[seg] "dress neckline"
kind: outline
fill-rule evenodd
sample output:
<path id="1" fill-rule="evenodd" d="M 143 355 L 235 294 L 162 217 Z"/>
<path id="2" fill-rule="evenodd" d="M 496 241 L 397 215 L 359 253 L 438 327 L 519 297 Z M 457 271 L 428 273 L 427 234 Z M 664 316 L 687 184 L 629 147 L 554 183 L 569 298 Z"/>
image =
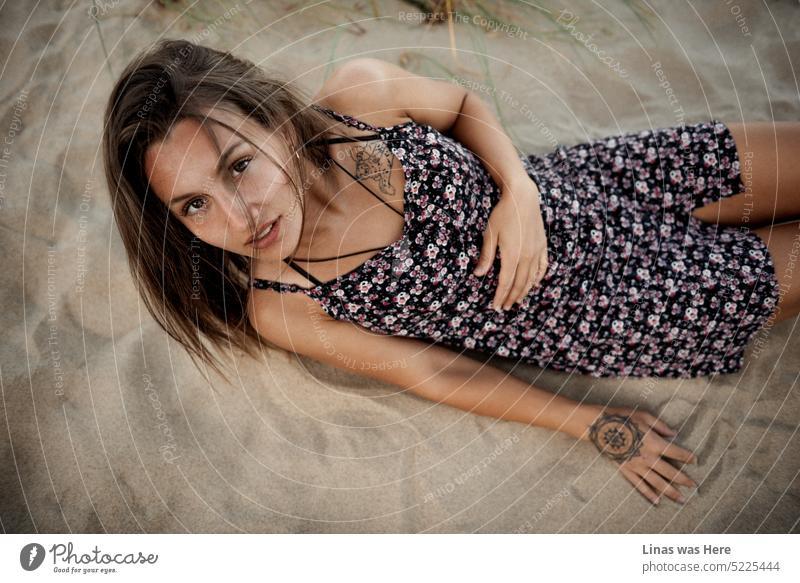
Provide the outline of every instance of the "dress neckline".
<path id="1" fill-rule="evenodd" d="M 403 227 L 401 237 L 385 247 L 352 269 L 333 278 L 308 287 L 303 287 L 297 284 L 255 278 L 251 279 L 251 286 L 260 289 L 276 289 L 280 292 L 292 292 L 301 291 L 305 293 L 312 293 L 335 284 L 348 278 L 353 274 L 378 262 L 386 255 L 407 240 L 410 233 L 409 191 L 412 182 L 411 177 L 413 168 L 404 164 L 404 160 L 395 152 L 396 148 L 388 141 L 387 146 L 403 170 L 405 181 L 403 192 Z M 382 132 L 396 130 L 401 127 L 415 125 L 423 127 L 430 127 L 412 120 L 390 126 L 374 126 L 346 114 L 340 113 L 326 107 L 314 104 L 310 106 L 325 112 L 349 126 L 376 132 L 383 143 L 387 142 Z"/>

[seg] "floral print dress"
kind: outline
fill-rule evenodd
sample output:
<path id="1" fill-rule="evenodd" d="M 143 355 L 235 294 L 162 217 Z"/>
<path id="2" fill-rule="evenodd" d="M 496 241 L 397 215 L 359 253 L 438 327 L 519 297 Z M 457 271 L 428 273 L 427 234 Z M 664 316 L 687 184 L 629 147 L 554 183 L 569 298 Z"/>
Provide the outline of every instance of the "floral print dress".
<path id="1" fill-rule="evenodd" d="M 335 319 L 350 321 L 377 333 L 411 337 L 439 343 L 455 350 L 471 349 L 552 369 L 600 377 L 625 376 L 691 377 L 740 371 L 748 343 L 773 312 L 779 298 L 774 266 L 765 243 L 750 229 L 707 224 L 690 215 L 693 208 L 744 191 L 735 142 L 728 128 L 720 120 L 621 134 L 566 147 L 560 145 L 545 155 L 521 155 L 521 161 L 540 192 L 540 205 L 548 242 L 549 268 L 541 282 L 507 312 L 490 309 L 502 260 L 502 250 L 485 276 L 473 275 L 488 218 L 500 195 L 499 188 L 478 158 L 465 145 L 427 125 L 412 121 L 389 127 L 377 127 L 315 104 L 317 108 L 351 127 L 371 131 L 386 143 L 405 170 L 404 236 L 350 271 L 324 283 L 289 262 L 316 284 L 312 288 L 255 278 L 251 284 L 256 288 L 308 295 Z"/>

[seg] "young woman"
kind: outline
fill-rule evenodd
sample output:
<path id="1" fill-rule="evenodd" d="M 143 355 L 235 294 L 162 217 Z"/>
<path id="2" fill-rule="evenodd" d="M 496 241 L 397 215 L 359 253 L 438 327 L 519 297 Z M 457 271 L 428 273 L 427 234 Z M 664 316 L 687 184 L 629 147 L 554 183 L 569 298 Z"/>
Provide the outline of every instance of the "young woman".
<path id="1" fill-rule="evenodd" d="M 582 403 L 539 389 L 463 353 L 470 349 L 589 375 L 686 377 L 738 371 L 749 339 L 769 319 L 795 316 L 800 304 L 798 285 L 779 295 L 777 270 L 788 263 L 798 223 L 769 227 L 800 215 L 800 172 L 785 161 L 800 150 L 798 124 L 729 125 L 713 120 L 683 127 L 626 133 L 538 155 L 519 155 L 482 99 L 458 85 L 419 77 L 377 59 L 355 59 L 340 66 L 310 103 L 291 85 L 234 56 L 184 41 L 164 41 L 129 64 L 114 88 L 106 112 L 104 159 L 115 216 L 135 279 L 151 313 L 192 354 L 216 366 L 201 340 L 248 349 L 260 341 L 403 387 L 417 395 L 480 414 L 551 428 L 594 443 L 602 453 L 616 460 L 623 475 L 654 504 L 662 495 L 683 502 L 678 486 L 694 486 L 690 478 L 670 462 L 697 462 L 694 454 L 670 441 L 677 433 L 645 410 Z M 752 196 L 742 191 L 737 144 L 751 146 Z M 775 136 L 783 158 L 776 176 Z"/>

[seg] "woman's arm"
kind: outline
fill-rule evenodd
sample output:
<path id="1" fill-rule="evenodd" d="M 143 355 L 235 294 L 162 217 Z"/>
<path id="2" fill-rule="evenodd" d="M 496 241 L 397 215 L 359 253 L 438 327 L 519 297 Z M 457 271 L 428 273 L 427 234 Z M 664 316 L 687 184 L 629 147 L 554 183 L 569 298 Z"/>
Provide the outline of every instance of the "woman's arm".
<path id="1" fill-rule="evenodd" d="M 385 112 L 390 111 L 400 117 L 408 117 L 419 123 L 426 124 L 457 139 L 479 157 L 504 193 L 536 198 L 536 188 L 526 171 L 512 142 L 489 107 L 477 94 L 460 85 L 414 74 L 385 60 L 363 57 L 350 60 L 340 66 L 326 83 L 324 93 L 328 99 L 356 102 L 366 111 Z"/>
<path id="2" fill-rule="evenodd" d="M 331 319 L 313 300 L 299 294 L 283 294 L 264 292 L 255 300 L 251 321 L 262 337 L 286 350 L 310 357 L 318 361 L 402 387 L 416 395 L 474 413 L 548 428 L 566 433 L 578 439 L 587 440 L 589 427 L 603 408 L 594 405 L 583 404 L 526 383 L 494 367 L 434 344 L 412 338 L 376 334 L 352 323 Z"/>
<path id="3" fill-rule="evenodd" d="M 602 406 L 578 402 L 527 383 L 497 368 L 444 348 L 439 348 L 437 353 L 432 354 L 433 360 L 430 365 L 435 372 L 430 376 L 434 392 L 432 398 L 439 402 L 476 414 L 543 427 L 565 433 L 579 440 L 588 440 L 589 428 L 602 411 Z"/>
<path id="4" fill-rule="evenodd" d="M 492 111 L 483 99 L 472 91 L 466 90 L 466 95 L 456 122 L 449 133 L 478 156 L 503 192 L 518 195 L 531 196 L 538 205 L 538 188 L 526 172 L 515 146 Z"/>
<path id="5" fill-rule="evenodd" d="M 529 384 L 496 368 L 437 345 L 411 338 L 380 335 L 351 323 L 332 319 L 311 299 L 303 295 L 266 292 L 254 301 L 253 326 L 266 339 L 285 349 L 337 367 L 403 387 L 416 395 L 473 413 L 558 430 L 580 440 L 591 440 L 599 450 L 619 463 L 622 474 L 647 498 L 656 505 L 660 493 L 682 502 L 681 493 L 670 483 L 693 487 L 693 480 L 661 457 L 687 462 L 697 461 L 691 452 L 667 441 L 662 437 L 674 437 L 675 433 L 661 421 L 646 411 L 620 407 L 610 408 L 575 401 Z"/>
<path id="6" fill-rule="evenodd" d="M 491 267 L 498 251 L 503 255 L 492 305 L 497 309 L 510 309 L 515 302 L 521 302 L 528 293 L 545 275 L 549 264 L 546 235 L 540 206 L 538 186 L 527 174 L 514 146 L 487 105 L 475 94 L 461 86 L 414 74 L 381 59 L 359 58 L 343 64 L 325 84 L 325 98 L 342 100 L 346 103 L 358 103 L 358 109 L 370 112 L 389 112 L 394 116 L 407 117 L 451 135 L 478 156 L 500 189 L 500 200 L 493 210 L 484 234 L 479 258 L 474 273 L 483 276 Z"/>

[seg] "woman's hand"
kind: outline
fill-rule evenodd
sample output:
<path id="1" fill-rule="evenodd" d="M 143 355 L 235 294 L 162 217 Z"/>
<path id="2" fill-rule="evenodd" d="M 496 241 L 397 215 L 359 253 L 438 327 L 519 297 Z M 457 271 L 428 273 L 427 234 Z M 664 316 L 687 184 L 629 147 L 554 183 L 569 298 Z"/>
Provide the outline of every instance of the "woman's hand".
<path id="1" fill-rule="evenodd" d="M 475 275 L 484 275 L 492 264 L 498 247 L 502 252 L 501 265 L 497 289 L 491 306 L 496 310 L 512 308 L 513 303 L 521 301 L 527 294 L 545 275 L 548 265 L 547 241 L 539 203 L 539 190 L 533 181 L 525 175 L 524 179 L 511 182 L 509 186 L 501 191 L 500 199 L 491 213 L 484 236 L 480 259 L 474 271 Z"/>
<path id="2" fill-rule="evenodd" d="M 675 486 L 681 485 L 693 488 L 697 486 L 694 481 L 666 460 L 670 458 L 684 463 L 697 463 L 697 458 L 692 452 L 664 439 L 674 437 L 678 434 L 656 417 L 648 412 L 626 407 L 606 407 L 591 426 L 589 432 L 589 438 L 603 454 L 617 461 L 623 474 L 639 492 L 654 504 L 658 504 L 661 495 L 665 495 L 679 503 L 685 502 L 681 493 Z"/>

